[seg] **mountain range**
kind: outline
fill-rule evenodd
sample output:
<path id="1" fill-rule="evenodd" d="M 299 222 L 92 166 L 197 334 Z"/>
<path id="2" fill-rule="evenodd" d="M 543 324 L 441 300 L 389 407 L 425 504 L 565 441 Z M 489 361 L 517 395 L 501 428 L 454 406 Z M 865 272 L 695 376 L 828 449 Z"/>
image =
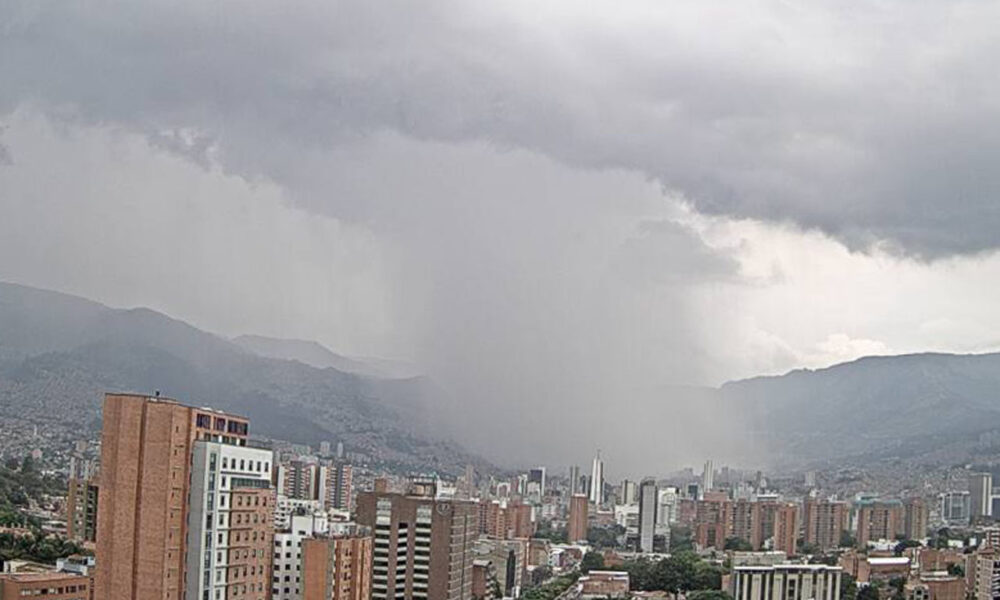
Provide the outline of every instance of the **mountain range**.
<path id="1" fill-rule="evenodd" d="M 117 309 L 75 296 L 0 282 L 0 414 L 29 418 L 82 431 L 99 428 L 101 400 L 106 391 L 160 392 L 185 403 L 210 406 L 250 417 L 252 432 L 265 437 L 309 444 L 325 441 L 343 441 L 346 447 L 402 469 L 426 469 L 456 473 L 467 464 L 486 464 L 446 438 L 426 410 L 426 395 L 434 387 L 422 377 L 391 378 L 390 361 L 373 364 L 337 355 L 316 344 L 251 337 L 229 340 L 149 309 Z M 310 357 L 295 355 L 303 349 L 315 353 Z M 314 362 L 323 358 L 337 366 Z"/>
<path id="2" fill-rule="evenodd" d="M 466 464 L 489 465 L 453 442 L 448 428 L 456 411 L 445 390 L 404 362 L 344 357 L 315 342 L 250 336 L 226 339 L 149 309 L 117 309 L 75 296 L 0 282 L 0 414 L 42 420 L 73 430 L 97 430 L 104 391 L 161 392 L 192 404 L 211 406 L 249 416 L 252 432 L 268 437 L 303 443 L 343 441 L 347 447 L 403 469 L 434 469 L 455 474 Z M 673 418 L 692 420 L 691 427 L 716 428 L 737 445 L 745 444 L 764 463 L 791 465 L 936 453 L 950 461 L 985 440 L 1000 440 L 1000 354 L 926 354 L 868 357 L 826 368 L 730 382 L 718 388 L 677 388 L 669 393 Z"/>

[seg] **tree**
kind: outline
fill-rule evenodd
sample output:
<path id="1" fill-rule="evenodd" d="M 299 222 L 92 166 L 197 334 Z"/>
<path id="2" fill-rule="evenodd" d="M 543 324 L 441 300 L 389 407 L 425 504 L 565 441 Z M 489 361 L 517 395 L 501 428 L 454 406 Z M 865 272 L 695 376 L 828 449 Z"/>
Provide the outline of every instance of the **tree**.
<path id="1" fill-rule="evenodd" d="M 840 600 L 854 600 L 858 590 L 855 577 L 848 573 L 842 573 L 841 578 L 841 589 Z"/>
<path id="2" fill-rule="evenodd" d="M 675 526 L 670 528 L 670 551 L 676 553 L 686 551 L 693 551 L 694 547 L 690 529 L 685 527 Z"/>
<path id="3" fill-rule="evenodd" d="M 847 530 L 842 530 L 839 541 L 839 546 L 843 548 L 848 548 L 856 546 L 857 542 L 856 539 L 851 532 Z"/>
<path id="4" fill-rule="evenodd" d="M 879 590 L 877 584 L 871 584 L 866 586 L 859 588 L 856 595 L 856 600 L 880 600 Z"/>
<path id="5" fill-rule="evenodd" d="M 964 577 L 965 573 L 965 570 L 963 565 L 959 563 L 955 563 L 948 565 L 947 570 L 948 573 L 953 576 Z"/>
<path id="6" fill-rule="evenodd" d="M 729 593 L 722 590 L 700 590 L 692 593 L 687 596 L 687 600 L 733 600 L 732 596 Z"/>
<path id="7" fill-rule="evenodd" d="M 590 572 L 592 570 L 600 570 L 604 568 L 604 556 L 597 552 L 588 551 L 581 560 L 580 567 L 580 571 L 585 574 Z"/>
<path id="8" fill-rule="evenodd" d="M 745 539 L 738 537 L 728 537 L 724 543 L 724 550 L 743 551 L 753 551 L 753 546 Z"/>
<path id="9" fill-rule="evenodd" d="M 915 540 L 906 539 L 899 542 L 894 548 L 894 553 L 896 556 L 900 556 L 904 553 L 907 548 L 916 547 L 920 547 L 921 543 Z"/>

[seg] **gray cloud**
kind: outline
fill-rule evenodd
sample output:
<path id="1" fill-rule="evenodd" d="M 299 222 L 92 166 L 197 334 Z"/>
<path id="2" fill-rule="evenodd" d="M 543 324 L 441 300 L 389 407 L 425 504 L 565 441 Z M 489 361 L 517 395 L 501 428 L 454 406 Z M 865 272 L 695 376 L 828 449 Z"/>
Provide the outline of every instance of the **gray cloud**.
<path id="1" fill-rule="evenodd" d="M 87 121 L 121 124 L 166 141 L 163 132 L 188 127 L 198 142 L 177 149 L 202 157 L 211 145 L 224 168 L 252 177 L 265 176 L 296 188 L 304 154 L 323 153 L 357 137 L 388 129 L 422 140 L 485 140 L 500 147 L 526 147 L 575 166 L 633 168 L 682 193 L 699 211 L 786 221 L 831 233 L 856 249 L 878 245 L 926 257 L 982 251 L 998 246 L 1000 174 L 992 167 L 1000 157 L 998 85 L 987 76 L 1000 42 L 988 31 L 1000 8 L 991 3 L 925 1 L 842 8 L 826 5 L 790 6 L 776 0 L 743 7 L 719 2 L 672 6 L 640 3 L 628 11 L 600 4 L 579 7 L 437 1 L 421 3 L 310 2 L 248 7 L 239 3 L 157 3 L 132 6 L 52 3 L 8 3 L 3 10 L 0 105 L 8 109 L 27 100 Z M 316 198 L 313 190 L 299 190 L 299 200 L 339 216 L 366 218 L 360 207 Z"/>
<path id="2" fill-rule="evenodd" d="M 466 443 L 514 459 L 582 460 L 600 437 L 624 440 L 606 451 L 639 468 L 698 461 L 698 452 L 728 452 L 719 440 L 691 439 L 691 431 L 727 432 L 696 407 L 662 391 L 665 384 L 717 382 L 736 368 L 786 369 L 802 356 L 802 347 L 842 330 L 808 313 L 813 298 L 830 299 L 823 289 L 806 287 L 787 304 L 812 325 L 792 345 L 773 333 L 787 317 L 763 291 L 752 319 L 733 301 L 745 279 L 736 252 L 706 245 L 688 214 L 756 218 L 824 231 L 856 249 L 881 248 L 931 258 L 997 248 L 997 84 L 986 76 L 997 49 L 995 5 L 966 2 L 892 2 L 874 7 L 801 6 L 772 1 L 743 6 L 721 1 L 690 3 L 486 3 L 433 0 L 427 2 L 171 3 L 118 4 L 18 2 L 0 4 L 0 115 L 13 115 L 11 151 L 18 159 L 0 192 L 8 223 L 3 272 L 30 275 L 29 282 L 81 292 L 106 291 L 111 304 L 147 303 L 227 333 L 244 333 L 256 324 L 268 334 L 318 338 L 336 349 L 414 357 L 454 392 L 456 402 L 493 427 L 466 431 Z M 169 227 L 183 244 L 183 252 L 126 242 Z M 786 277 L 756 274 L 755 286 L 794 287 L 803 267 Z M 648 416 L 641 433 L 649 444 L 630 445 L 638 411 Z M 60 129 L 70 143 L 51 139 L 35 118 Z M 159 151 L 189 159 L 198 175 L 164 158 Z M 849 285 L 840 286 L 836 306 L 850 305 Z M 824 247 L 831 263 L 846 259 Z M 169 291 L 150 280 L 169 278 Z"/>

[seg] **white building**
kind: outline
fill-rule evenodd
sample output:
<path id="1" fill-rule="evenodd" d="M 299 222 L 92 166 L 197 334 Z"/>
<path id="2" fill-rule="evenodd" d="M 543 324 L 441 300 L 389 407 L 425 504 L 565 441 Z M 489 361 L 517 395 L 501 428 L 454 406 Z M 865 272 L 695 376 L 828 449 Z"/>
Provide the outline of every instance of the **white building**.
<path id="1" fill-rule="evenodd" d="M 703 469 L 701 490 L 703 494 L 714 489 L 714 466 L 713 461 L 710 459 L 706 461 Z"/>
<path id="2" fill-rule="evenodd" d="M 730 592 L 735 600 L 840 600 L 842 568 L 824 565 L 792 564 L 785 564 L 733 567 Z"/>
<path id="3" fill-rule="evenodd" d="M 274 538 L 273 570 L 272 577 L 272 600 L 300 600 L 303 596 L 303 582 L 301 545 L 304 539 L 328 532 L 329 528 L 325 513 L 320 512 L 309 514 L 294 514 L 290 516 L 288 528 L 284 531 L 276 532 Z"/>
<path id="4" fill-rule="evenodd" d="M 678 520 L 679 501 L 680 496 L 677 487 L 664 487 L 659 490 L 659 496 L 658 501 L 659 505 L 659 509 L 657 513 L 657 524 L 668 527 L 673 524 Z"/>
<path id="5" fill-rule="evenodd" d="M 600 456 L 599 451 L 593 461 L 592 468 L 589 499 L 591 503 L 600 506 L 604 501 L 604 464 Z"/>
<path id="6" fill-rule="evenodd" d="M 186 560 L 187 583 L 186 598 L 227 598 L 227 575 L 230 558 L 230 513 L 233 509 L 233 492 L 240 489 L 267 489 L 271 488 L 273 453 L 267 450 L 200 440 L 193 445 L 188 523 L 188 546 Z M 270 521 L 256 525 L 254 535 L 259 532 L 272 532 Z"/>
<path id="7" fill-rule="evenodd" d="M 322 511 L 323 507 L 322 502 L 318 500 L 313 500 L 290 498 L 282 494 L 278 494 L 274 512 L 274 530 L 279 531 L 287 530 L 291 525 L 291 515 L 297 512 L 305 512 L 310 514 Z"/>

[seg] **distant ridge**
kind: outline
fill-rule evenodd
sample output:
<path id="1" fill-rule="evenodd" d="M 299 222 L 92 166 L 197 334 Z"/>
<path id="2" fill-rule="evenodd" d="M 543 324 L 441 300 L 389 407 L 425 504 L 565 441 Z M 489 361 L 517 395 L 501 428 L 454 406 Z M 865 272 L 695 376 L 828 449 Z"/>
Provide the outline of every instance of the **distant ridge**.
<path id="1" fill-rule="evenodd" d="M 275 338 L 257 335 L 241 335 L 231 340 L 237 345 L 248 351 L 263 357 L 287 360 L 295 360 L 317 368 L 333 368 L 344 372 L 382 379 L 400 379 L 416 377 L 419 373 L 415 366 L 403 362 L 384 359 L 351 358 L 333 352 L 318 342 L 307 340 Z"/>
<path id="2" fill-rule="evenodd" d="M 319 368 L 299 358 L 274 358 L 246 350 L 247 338 L 240 344 L 147 308 L 116 309 L 79 297 L 0 281 L 0 415 L 22 418 L 64 429 L 71 438 L 99 426 L 101 402 L 105 391 L 162 391 L 166 395 L 194 405 L 211 406 L 249 416 L 252 433 L 311 445 L 323 441 L 343 441 L 349 449 L 403 469 L 429 469 L 458 473 L 467 463 L 487 464 L 449 441 L 448 428 L 435 425 L 434 399 L 427 396 L 437 390 L 420 379 L 385 380 L 331 366 Z M 289 348 L 317 350 L 322 357 L 326 348 L 306 342 L 291 342 Z M 356 367 L 364 363 L 344 362 L 341 367 Z"/>

